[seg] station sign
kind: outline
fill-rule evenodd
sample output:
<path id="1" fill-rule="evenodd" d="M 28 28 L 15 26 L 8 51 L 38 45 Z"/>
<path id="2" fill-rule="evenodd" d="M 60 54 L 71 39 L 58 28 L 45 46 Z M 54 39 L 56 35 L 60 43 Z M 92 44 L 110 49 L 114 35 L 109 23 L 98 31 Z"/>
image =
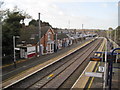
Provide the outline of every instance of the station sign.
<path id="1" fill-rule="evenodd" d="M 98 77 L 102 78 L 103 74 L 102 76 L 102 73 L 90 72 L 85 72 L 85 75 L 91 77 Z"/>
<path id="2" fill-rule="evenodd" d="M 20 50 L 20 48 L 15 48 L 15 50 Z"/>
<path id="3" fill-rule="evenodd" d="M 103 66 L 99 66 L 98 71 L 100 72 L 104 72 L 104 67 Z"/>

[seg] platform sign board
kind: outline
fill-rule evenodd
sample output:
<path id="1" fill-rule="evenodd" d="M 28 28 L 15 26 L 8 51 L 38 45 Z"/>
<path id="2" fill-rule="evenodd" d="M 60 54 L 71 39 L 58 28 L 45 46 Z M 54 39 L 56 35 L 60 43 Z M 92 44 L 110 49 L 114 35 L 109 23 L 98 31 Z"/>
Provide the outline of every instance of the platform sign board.
<path id="1" fill-rule="evenodd" d="M 102 77 L 102 73 L 90 72 L 85 72 L 85 75 L 91 77 L 100 77 L 101 78 Z"/>
<path id="2" fill-rule="evenodd" d="M 103 66 L 99 66 L 98 71 L 100 72 L 104 72 L 104 67 Z"/>
<path id="3" fill-rule="evenodd" d="M 15 50 L 20 50 L 20 48 L 15 48 Z"/>

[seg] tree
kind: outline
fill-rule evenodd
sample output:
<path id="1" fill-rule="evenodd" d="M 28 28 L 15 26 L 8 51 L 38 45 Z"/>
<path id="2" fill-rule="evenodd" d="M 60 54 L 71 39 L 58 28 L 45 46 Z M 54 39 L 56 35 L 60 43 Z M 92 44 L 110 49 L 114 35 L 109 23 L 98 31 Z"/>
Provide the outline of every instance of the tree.
<path id="1" fill-rule="evenodd" d="M 109 30 L 113 30 L 114 29 L 110 27 Z"/>
<path id="2" fill-rule="evenodd" d="M 120 44 L 120 27 L 119 25 L 116 29 L 111 28 L 110 27 L 108 32 L 107 32 L 113 41 L 115 41 L 119 46 Z M 115 36 L 115 34 L 116 34 L 116 35 Z"/>
<path id="3" fill-rule="evenodd" d="M 39 20 L 32 19 L 29 23 L 29 27 L 30 25 L 39 26 Z M 43 22 L 40 20 L 41 27 L 47 26 L 51 26 L 52 27 L 48 22 Z"/>
<path id="4" fill-rule="evenodd" d="M 19 22 L 24 21 L 25 17 L 26 18 L 22 13 L 22 12 L 16 9 L 17 10 L 14 9 L 13 11 L 7 10 L 6 16 L 3 21 L 2 30 L 2 56 L 4 54 L 8 55 L 12 54 L 13 50 L 13 38 L 12 40 L 13 36 L 17 36 L 20 35 L 20 29 L 22 28 L 22 24 Z"/>
<path id="5" fill-rule="evenodd" d="M 116 29 L 116 40 L 119 45 L 120 45 L 120 27 L 119 25 Z"/>
<path id="6" fill-rule="evenodd" d="M 39 26 L 38 21 L 34 19 L 32 19 L 29 23 L 29 25 Z"/>

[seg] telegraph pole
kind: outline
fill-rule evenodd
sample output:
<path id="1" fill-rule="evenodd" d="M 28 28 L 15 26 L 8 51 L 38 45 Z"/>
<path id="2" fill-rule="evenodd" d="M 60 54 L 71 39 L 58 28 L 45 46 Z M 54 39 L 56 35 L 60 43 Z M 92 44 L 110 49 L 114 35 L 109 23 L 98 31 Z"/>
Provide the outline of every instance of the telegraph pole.
<path id="1" fill-rule="evenodd" d="M 56 38 L 55 42 L 56 40 L 56 45 L 54 46 L 56 46 L 56 50 L 55 51 L 57 52 L 58 43 L 57 42 L 58 42 L 57 37 L 57 33 L 55 34 L 56 36 L 55 40 Z"/>
<path id="2" fill-rule="evenodd" d="M 83 31 L 83 23 L 82 25 L 82 29 Z M 82 35 L 82 38 L 84 41 L 83 37 L 83 33 Z M 85 33 L 84 32 L 84 31 L 81 32 Z"/>
<path id="3" fill-rule="evenodd" d="M 39 58 L 41 54 L 41 49 L 40 45 L 41 41 L 40 43 L 41 35 L 41 28 L 40 17 L 40 13 L 38 13 L 39 21 Z"/>
<path id="4" fill-rule="evenodd" d="M 70 29 L 70 19 L 68 22 L 68 29 Z"/>
<path id="5" fill-rule="evenodd" d="M 93 39 L 94 31 L 94 30 L 92 30 L 92 37 Z"/>

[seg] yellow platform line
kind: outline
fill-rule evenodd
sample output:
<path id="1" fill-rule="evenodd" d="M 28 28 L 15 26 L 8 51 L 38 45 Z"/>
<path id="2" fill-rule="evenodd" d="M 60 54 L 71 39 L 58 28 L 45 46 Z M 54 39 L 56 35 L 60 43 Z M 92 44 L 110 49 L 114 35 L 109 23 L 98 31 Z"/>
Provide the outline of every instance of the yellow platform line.
<path id="1" fill-rule="evenodd" d="M 74 48 L 67 52 L 61 55 L 59 55 L 59 56 L 49 60 L 48 61 L 41 64 L 35 66 L 20 73 L 4 81 L 3 80 L 2 87 L 2 88 L 6 88 L 12 85 L 13 84 L 14 84 L 20 81 L 21 80 L 22 80 L 27 77 L 37 72 L 50 65 L 56 62 L 70 54 L 81 48 L 92 41 L 94 40 L 89 40 L 91 41 L 88 41 L 84 43 L 76 48 Z"/>
<path id="2" fill-rule="evenodd" d="M 13 65 L 15 64 L 13 62 L 12 64 L 8 64 L 0 67 L 0 69 L 3 68 Z M 80 46 L 81 47 L 78 46 L 77 48 L 73 48 L 73 49 L 68 51 L 68 52 L 72 52 L 74 49 L 74 51 L 82 47 Z M 24 60 L 16 61 L 16 63 L 20 63 L 28 60 L 29 59 L 22 59 Z M 92 40 L 89 41 L 84 43 L 82 46 L 86 44 L 92 42 L 90 41 L 94 41 Z"/>
<path id="3" fill-rule="evenodd" d="M 88 84 L 88 89 L 91 88 L 92 82 L 93 84 L 94 77 L 92 77 L 92 78 L 89 85 Z M 95 70 L 95 73 L 97 71 L 98 67 L 100 64 L 100 62 L 99 62 Z M 102 47 L 103 49 L 106 42 L 107 42 L 105 38 L 104 40 L 103 47 Z M 101 51 L 103 50 L 101 49 L 100 49 Z"/>
<path id="4" fill-rule="evenodd" d="M 89 85 L 88 86 L 88 90 L 90 88 L 93 82 L 94 78 L 93 76 L 92 78 Z M 100 66 L 100 61 L 97 66 L 97 67 L 94 72 L 96 72 L 98 68 L 99 64 Z"/>

